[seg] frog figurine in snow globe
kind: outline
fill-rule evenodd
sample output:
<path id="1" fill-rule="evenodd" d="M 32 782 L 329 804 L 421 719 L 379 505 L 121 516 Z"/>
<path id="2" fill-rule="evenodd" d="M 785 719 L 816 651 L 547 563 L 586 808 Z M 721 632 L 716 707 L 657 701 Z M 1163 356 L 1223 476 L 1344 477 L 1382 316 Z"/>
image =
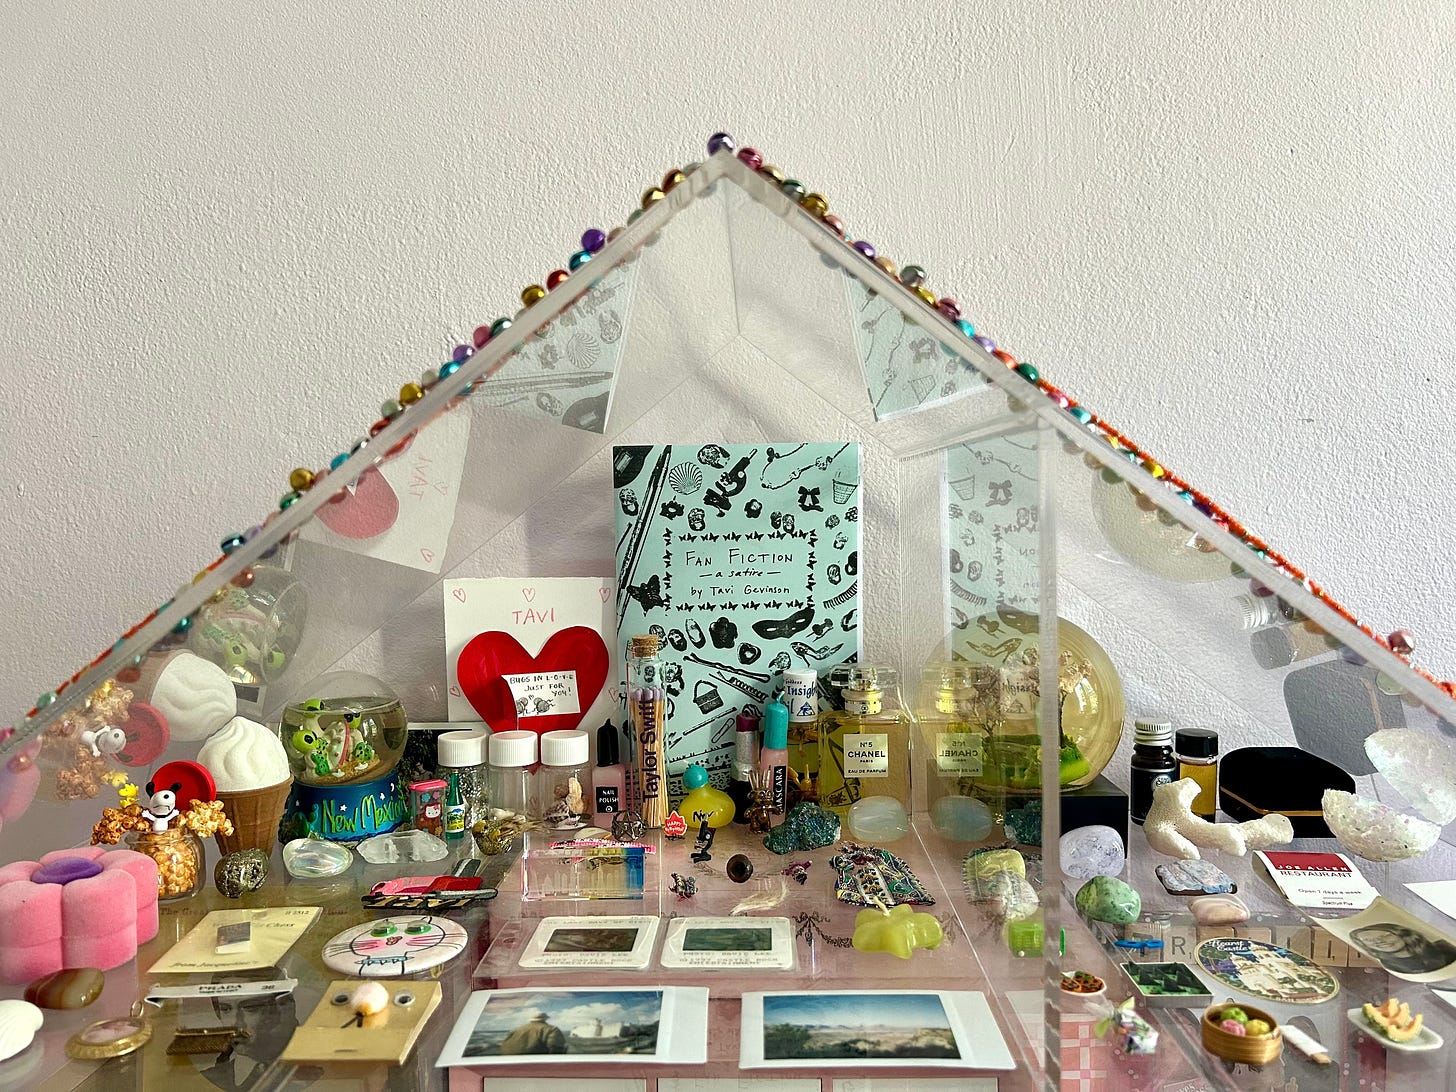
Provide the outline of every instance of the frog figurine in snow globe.
<path id="1" fill-rule="evenodd" d="M 199 609 L 187 636 L 191 650 L 222 667 L 232 681 L 241 687 L 258 687 L 278 681 L 288 669 L 302 641 L 308 605 L 304 587 L 292 574 L 278 567 L 260 564 L 245 570 Z"/>
<path id="2" fill-rule="evenodd" d="M 282 834 L 285 841 L 311 834 L 333 841 L 351 842 L 396 829 L 408 816 L 408 796 L 397 770 L 408 734 L 408 721 L 398 698 L 388 686 L 376 678 L 357 672 L 334 672 L 314 680 L 305 688 L 300 699 L 286 706 L 278 729 L 294 775 L 294 786 L 285 815 Z"/>

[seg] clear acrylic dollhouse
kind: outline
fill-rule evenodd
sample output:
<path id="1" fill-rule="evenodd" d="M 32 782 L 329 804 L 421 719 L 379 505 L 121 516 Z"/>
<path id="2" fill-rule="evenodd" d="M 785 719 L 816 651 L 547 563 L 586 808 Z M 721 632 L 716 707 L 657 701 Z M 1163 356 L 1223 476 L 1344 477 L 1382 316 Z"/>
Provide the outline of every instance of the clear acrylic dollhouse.
<path id="1" fill-rule="evenodd" d="M 167 647 L 190 646 L 232 673 L 243 713 L 273 726 L 321 673 L 351 669 L 383 680 L 415 723 L 449 720 L 452 679 L 443 635 L 447 578 L 597 576 L 632 584 L 615 525 L 624 496 L 613 448 L 649 444 L 748 445 L 791 461 L 796 444 L 858 443 L 859 471 L 814 500 L 860 536 L 855 572 L 818 573 L 805 649 L 898 667 L 905 708 L 933 720 L 921 680 L 945 662 L 1015 667 L 1024 677 L 1017 808 L 1027 809 L 1019 833 L 1040 902 L 1041 947 L 1014 951 L 994 911 L 968 897 L 963 857 L 1006 840 L 1000 826 L 973 844 L 947 839 L 929 819 L 938 791 L 922 779 L 914 788 L 915 831 L 895 847 L 934 889 L 948 942 L 905 963 L 837 945 L 853 915 L 828 892 L 827 869 L 773 912 L 798 918 L 798 970 L 772 986 L 728 977 L 715 993 L 714 1019 L 736 1024 L 736 997 L 746 989 L 925 988 L 981 990 L 988 998 L 1016 1069 L 981 1073 L 1009 1087 L 1129 1087 L 1353 1087 L 1358 1083 L 1450 1088 L 1449 1053 L 1373 1052 L 1344 1018 L 1346 1008 L 1400 993 L 1443 1035 L 1456 1028 L 1448 1009 L 1322 932 L 1240 858 L 1220 858 L 1253 913 L 1250 922 L 1213 932 L 1274 942 L 1308 957 L 1341 983 L 1341 995 L 1320 1005 L 1271 1007 L 1329 1047 L 1333 1070 L 1290 1050 L 1255 1077 L 1203 1050 L 1197 1008 L 1138 1008 L 1161 1033 L 1157 1054 L 1132 1058 L 1095 1033 L 1087 1001 L 1060 988 L 1063 970 L 1100 975 L 1115 1002 L 1132 992 L 1118 964 L 1154 956 L 1116 941 L 1163 941 L 1163 958 L 1189 960 L 1200 936 L 1182 897 L 1164 893 L 1141 828 L 1131 826 L 1127 878 L 1143 897 L 1139 920 L 1123 927 L 1082 920 L 1070 902 L 1081 881 L 1062 875 L 1058 838 L 1076 807 L 1061 790 L 1126 788 L 1134 715 L 1218 730 L 1221 750 L 1294 746 L 1341 766 L 1362 796 L 1412 810 L 1366 756 L 1366 736 L 1399 727 L 1446 738 L 1456 717 L 1450 690 L 1411 667 L 1399 640 L 1378 639 L 1202 495 L 983 335 L 911 267 L 902 270 L 847 237 L 821 198 L 729 145 L 651 191 L 625 228 L 583 247 L 509 323 L 489 324 L 390 411 L 357 449 L 298 482 L 282 508 L 125 640 L 21 722 L 0 747 L 9 797 L 0 804 L 4 861 L 83 842 L 99 807 L 57 800 L 64 750 L 42 746 L 98 689 Z M 421 1083 L 445 1080 L 432 1061 L 469 988 L 534 982 L 511 959 L 530 934 L 509 875 L 489 912 L 469 919 L 480 943 L 445 976 L 445 1006 L 409 1063 Z M 1449 933 L 1456 927 L 1403 884 L 1456 875 L 1450 832 L 1417 857 L 1359 867 L 1385 898 Z M 322 887 L 288 881 L 275 853 L 274 878 L 257 899 L 324 904 L 338 929 L 365 919 L 358 873 Z M 208 646 L 209 605 L 243 581 L 259 589 L 267 624 L 242 644 L 226 631 Z M 165 1079 L 207 1086 L 198 1069 L 170 1066 L 161 1033 L 121 1079 L 149 1087 Z M 129 1009 L 161 942 L 109 978 L 96 1018 Z M 63 1040 L 85 1020 L 65 1012 L 48 1016 L 45 1056 L 32 1076 L 79 1084 L 92 1070 L 57 1073 Z M 623 1068 L 621 1076 L 738 1076 L 736 1040 L 713 1035 L 706 1069 Z M 328 982 L 315 951 L 336 929 L 319 929 L 286 966 L 304 994 Z M 664 866 L 650 872 L 642 913 L 682 913 Z M 736 892 L 705 883 L 692 912 L 727 912 Z M 212 891 L 173 913 L 181 924 L 226 901 Z M 658 486 L 632 488 L 632 505 L 673 502 Z M 855 583 L 858 614 L 829 606 Z M 155 762 L 191 754 L 178 742 Z M 1327 839 L 1293 847 L 1339 850 Z M 538 1072 L 575 1077 L 569 1065 Z"/>

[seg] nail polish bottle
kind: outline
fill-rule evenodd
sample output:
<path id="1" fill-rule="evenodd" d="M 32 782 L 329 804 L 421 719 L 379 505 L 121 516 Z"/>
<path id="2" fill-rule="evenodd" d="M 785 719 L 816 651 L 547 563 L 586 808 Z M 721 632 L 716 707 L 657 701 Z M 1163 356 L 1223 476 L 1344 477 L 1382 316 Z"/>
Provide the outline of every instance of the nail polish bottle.
<path id="1" fill-rule="evenodd" d="M 615 816 L 625 807 L 625 770 L 620 761 L 620 741 L 618 728 L 609 720 L 597 729 L 597 764 L 592 779 L 594 795 L 594 821 L 597 826 L 610 829 Z"/>

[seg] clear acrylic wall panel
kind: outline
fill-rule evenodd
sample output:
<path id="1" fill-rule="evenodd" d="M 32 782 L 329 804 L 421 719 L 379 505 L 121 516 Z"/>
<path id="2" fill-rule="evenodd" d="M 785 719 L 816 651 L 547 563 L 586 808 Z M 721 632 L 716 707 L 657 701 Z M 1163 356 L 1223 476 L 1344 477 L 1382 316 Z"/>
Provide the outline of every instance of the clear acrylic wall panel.
<path id="1" fill-rule="evenodd" d="M 1450 700 L 1322 602 L 1108 446 L 1058 445 L 1053 462 L 1057 501 L 1057 594 L 1060 613 L 1097 637 L 1116 667 L 1127 694 L 1128 717 L 1147 716 L 1218 731 L 1224 774 L 1219 819 L 1255 818 L 1239 801 L 1288 812 L 1320 805 L 1303 783 L 1281 784 L 1271 753 L 1242 748 L 1285 748 L 1317 756 L 1350 776 L 1348 785 L 1358 796 L 1415 816 L 1421 801 L 1400 791 L 1375 770 L 1365 743 L 1382 733 L 1408 729 L 1436 741 L 1452 737 Z M 1116 964 L 1129 959 L 1179 959 L 1198 964 L 1197 946 L 1210 937 L 1232 935 L 1279 945 L 1306 957 L 1340 984 L 1338 999 L 1322 1005 L 1266 1004 L 1278 1020 L 1291 1021 L 1330 1048 L 1336 1065 L 1351 1076 L 1373 1062 L 1345 1021 L 1346 1008 L 1396 995 L 1427 1014 L 1427 1023 L 1444 1036 L 1455 1027 L 1445 1010 L 1317 923 L 1340 912 L 1300 911 L 1285 900 L 1251 859 L 1206 853 L 1234 878 L 1252 916 L 1245 926 L 1198 927 L 1184 899 L 1165 893 L 1153 869 L 1169 859 L 1150 850 L 1140 828 L 1133 827 L 1129 879 L 1143 896 L 1143 919 L 1127 927 L 1091 925 L 1101 950 L 1083 950 L 1084 961 L 1119 977 Z M 1448 878 L 1456 872 L 1450 827 L 1428 851 L 1408 860 L 1383 862 L 1352 856 L 1361 872 L 1388 902 L 1450 936 L 1456 923 L 1406 888 L 1406 882 Z M 1207 1073 L 1224 1087 L 1242 1087 L 1240 1074 L 1201 1053 L 1196 1009 L 1155 1009 L 1156 1024 L 1169 1042 L 1204 1063 Z M 1451 1077 L 1444 1054 L 1391 1054 L 1381 1062 L 1387 1080 L 1408 1079 L 1413 1087 L 1448 1087 Z M 1128 730 L 1107 773 L 1126 788 L 1133 744 Z M 1351 849 L 1325 837 L 1296 837 L 1290 849 L 1351 854 Z M 1117 939 L 1163 940 L 1161 953 L 1145 957 L 1114 946 Z M 1302 1082 L 1315 1074 L 1286 1046 L 1282 1072 Z M 1452 771 L 1439 765 L 1416 773 L 1415 797 Z M 1217 999 L 1237 993 L 1209 978 Z M 1081 881 L 1066 879 L 1063 890 L 1072 895 Z M 1270 770 L 1268 778 L 1250 779 L 1248 770 Z"/>

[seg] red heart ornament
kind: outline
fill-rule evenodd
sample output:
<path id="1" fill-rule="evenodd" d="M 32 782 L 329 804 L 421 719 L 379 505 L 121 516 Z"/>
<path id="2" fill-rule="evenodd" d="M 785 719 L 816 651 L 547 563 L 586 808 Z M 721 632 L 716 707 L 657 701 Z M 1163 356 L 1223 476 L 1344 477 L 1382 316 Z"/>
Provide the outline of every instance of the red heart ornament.
<path id="1" fill-rule="evenodd" d="M 519 727 L 539 734 L 552 730 L 577 728 L 605 685 L 611 657 L 599 633 L 587 627 L 569 627 L 552 635 L 534 658 L 511 634 L 492 630 L 475 635 L 463 648 L 457 663 L 457 676 L 461 689 L 475 711 L 496 731 Z M 575 670 L 580 712 L 518 718 L 513 696 L 503 675 L 535 673 Z"/>

